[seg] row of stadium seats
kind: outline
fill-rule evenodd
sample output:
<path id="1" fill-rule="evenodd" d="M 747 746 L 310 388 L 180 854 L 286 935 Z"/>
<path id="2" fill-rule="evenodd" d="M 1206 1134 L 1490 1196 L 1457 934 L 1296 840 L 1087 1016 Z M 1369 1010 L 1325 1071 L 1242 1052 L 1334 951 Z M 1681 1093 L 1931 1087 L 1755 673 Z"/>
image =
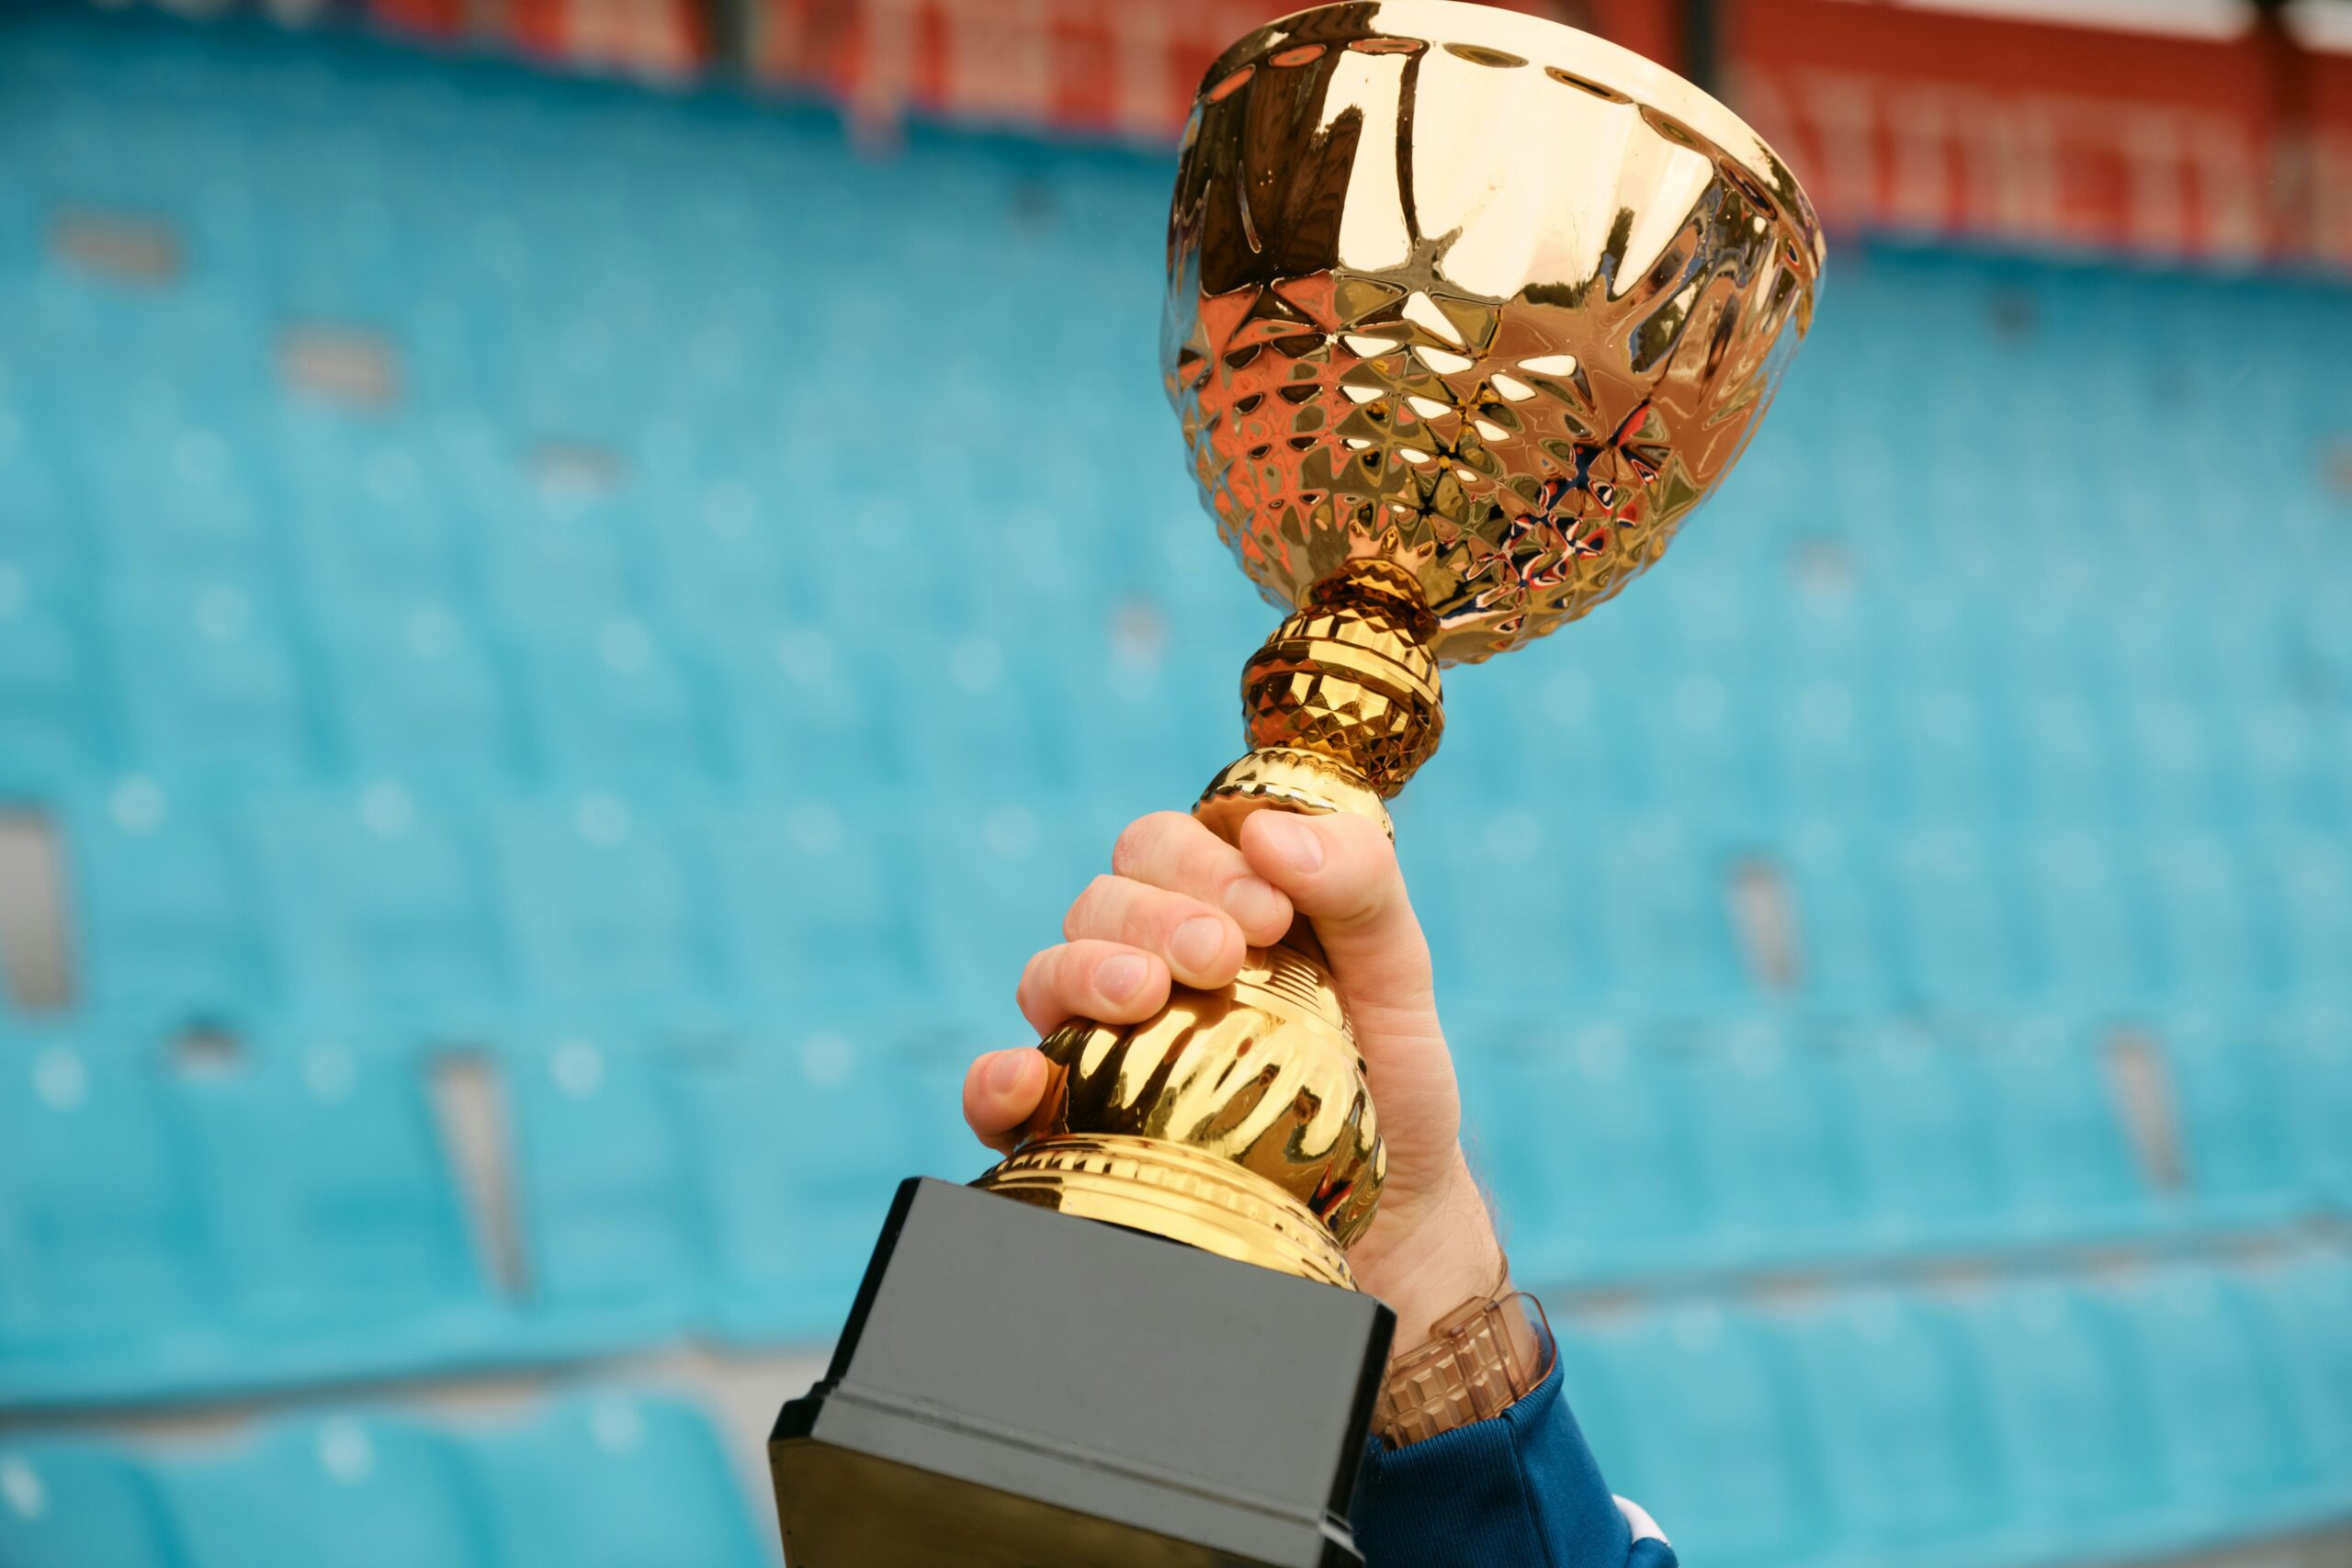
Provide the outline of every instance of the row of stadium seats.
<path id="1" fill-rule="evenodd" d="M 472 72 L 461 90 L 424 68 L 356 54 L 297 62 L 130 62 L 112 92 L 32 78 L 49 112 L 25 130 L 26 166 L 75 195 L 180 216 L 190 229 L 198 268 L 264 284 L 273 302 L 374 315 L 425 294 L 481 306 L 486 329 L 564 310 L 585 288 L 605 284 L 607 301 L 631 302 L 613 283 L 691 276 L 698 288 L 686 309 L 759 334 L 831 327 L 833 317 L 794 309 L 820 288 L 881 303 L 853 324 L 870 338 L 913 337 L 933 317 L 893 309 L 882 280 L 911 271 L 977 292 L 1052 279 L 1069 290 L 1150 275 L 1165 194 L 1161 167 L 1070 150 L 981 148 L 933 137 L 908 161 L 853 160 L 829 118 L 714 104 L 653 108 L 627 93 L 551 90 L 520 77 Z M 1913 265 L 1911 299 L 1983 313 L 1984 297 L 2007 287 L 2039 307 L 2033 333 L 1933 333 L 1936 375 L 1911 378 L 1901 400 L 1848 400 L 1885 428 L 1914 410 L 2029 438 L 2002 445 L 2033 481 L 2056 472 L 2105 419 L 2132 433 L 2233 407 L 2247 416 L 2230 445 L 2256 451 L 2310 428 L 2324 389 L 2318 366 L 2291 359 L 2240 382 L 2201 383 L 2197 368 L 2308 328 L 2320 290 L 2261 279 L 2234 284 L 2089 266 L 2039 276 L 2026 268 L 1925 259 Z M 1840 252 L 1839 308 L 1872 330 L 1843 344 L 1835 367 L 1861 388 L 1891 385 L 1917 364 L 1905 355 L 1934 323 L 1846 292 L 1869 280 L 1853 248 Z M 954 310 L 958 339 L 1051 339 L 1070 310 L 1004 319 Z M 1038 269 L 1035 252 L 1060 258 L 1078 242 L 1118 248 L 1117 264 Z M 1008 192 L 1023 186 L 1091 221 L 1040 224 Z M 239 85 L 209 93 L 168 86 L 173 71 Z M 610 313 L 621 333 L 643 324 L 643 304 Z M 842 257 L 830 279 L 807 259 L 813 253 Z M 2005 378 L 2006 396 L 1978 399 L 1976 387 Z M 2037 374 L 1999 376 L 2021 359 Z"/>
<path id="2" fill-rule="evenodd" d="M 142 1449 L 115 1440 L 62 1438 L 0 1440 L 0 1559 L 14 1568 L 245 1568 L 259 1562 L 362 1568 L 766 1568 L 775 1556 L 713 1428 L 697 1410 L 665 1397 L 614 1390 L 570 1394 L 499 1426 L 459 1426 L 397 1413 L 370 1411 L 277 1416 L 227 1441 Z"/>
<path id="3" fill-rule="evenodd" d="M 1891 1562 L 2005 1568 L 2188 1549 L 2332 1520 L 2352 1506 L 2352 1259 L 2335 1250 L 2268 1254 L 2229 1267 L 2193 1262 L 2089 1275 L 2030 1274 L 1896 1291 L 1861 1287 L 1768 1303 L 1691 1296 L 1559 1316 L 1555 1324 L 1566 1382 L 1613 1486 L 1664 1519 L 1684 1557 L 1726 1568 L 1851 1568 Z M 731 1568 L 762 1561 L 709 1433 L 689 1411 L 655 1400 L 602 1393 L 566 1401 L 521 1428 L 477 1433 L 368 1415 L 279 1419 L 220 1456 L 144 1456 L 119 1446 L 62 1439 L 0 1445 L 0 1549 L 14 1568 L 211 1568 L 256 1561 L 545 1568 Z"/>
<path id="4" fill-rule="evenodd" d="M 1183 765 L 1203 774 L 1238 739 L 1238 669 L 1275 617 L 1231 584 L 1241 613 L 1200 617 L 1112 590 L 1097 604 L 1001 604 L 985 624 L 928 614 L 903 625 L 792 625 L 782 612 L 649 620 L 632 613 L 539 625 L 437 596 L 311 609 L 300 627 L 282 604 L 245 585 L 113 582 L 94 614 L 0 556 L 0 698 L 13 720 L 0 738 L 0 784 L 37 786 L 76 773 L 126 768 L 240 783 L 410 774 L 492 783 L 594 780 L 686 795 L 835 787 L 852 774 L 953 789 L 1049 790 L 1068 781 L 1140 783 Z M 1451 732 L 1428 781 L 1565 778 L 1602 764 L 1625 795 L 1734 825 L 1831 809 L 1862 822 L 1969 819 L 1986 827 L 2087 820 L 2232 829 L 2251 820 L 2343 829 L 2352 790 L 2352 731 L 2339 705 L 2232 689 L 2199 695 L 2163 671 L 2130 692 L 2083 685 L 2062 665 L 2003 675 L 1961 651 L 1943 671 L 1905 671 L 1868 645 L 1814 660 L 1738 648 L 1677 656 L 1632 597 L 1553 645 L 1453 680 Z M 1639 661 L 1639 681 L 1595 678 L 1622 660 Z M 1680 578 L 1635 591 L 1666 601 L 1690 584 Z M 1156 771 L 1141 777 L 1123 759 L 1133 750 Z"/>
<path id="5" fill-rule="evenodd" d="M 896 1182 L 917 1170 L 978 1172 L 987 1156 L 956 1120 L 961 1058 L 947 1050 L 862 1053 L 831 1035 L 752 1061 L 612 1047 L 584 1034 L 512 1043 L 481 1103 L 503 1128 L 481 1156 L 469 1156 L 446 1089 L 448 1064 L 303 1032 L 288 1041 L 246 1043 L 226 1065 L 130 1058 L 51 1045 L 11 1055 L 0 1095 L 0 1407 L 148 1401 L 402 1373 L 544 1362 L 666 1342 L 693 1328 L 738 1344 L 809 1343 L 839 1325 Z M 469 1206 L 461 1170 L 470 1156 L 486 1162 L 485 1191 Z"/>
<path id="6" fill-rule="evenodd" d="M 2340 1519 L 2352 1508 L 2352 1267 L 2339 1251 L 2215 1267 L 2195 1265 L 2094 1276 L 2000 1279 L 1896 1292 L 1868 1289 L 1747 1307 L 1711 1301 L 1646 1303 L 1601 1318 L 1555 1321 L 1567 1386 L 1613 1490 L 1640 1501 L 1668 1529 L 1683 1561 L 1730 1568 L 1898 1563 L 1980 1567 L 2134 1560 Z"/>
<path id="7" fill-rule="evenodd" d="M 360 1034 L 295 1029 L 241 1043 L 229 1062 L 36 1045 L 0 1077 L 0 1237 L 13 1260 L 0 1282 L 0 1404 L 141 1400 L 395 1371 L 554 1359 L 700 1334 L 740 1345 L 790 1343 L 822 1335 L 843 1313 L 895 1182 L 917 1171 L 967 1178 L 988 1158 L 959 1123 L 957 1087 L 970 1043 L 721 1032 L 706 1025 L 655 1045 L 588 1031 L 537 1032 L 483 1058 L 503 1122 L 486 1180 L 469 1185 L 444 1089 L 452 1058 Z M 1972 1034 L 1792 1028 L 1759 1021 L 1713 1028 L 1589 1028 L 1564 1042 L 1533 1030 L 1460 1041 L 1476 1145 L 1510 1224 L 1517 1270 L 1529 1284 L 1586 1289 L 1743 1270 L 1834 1270 L 2095 1246 L 2175 1247 L 2221 1234 L 2279 1234 L 2329 1214 L 2352 1217 L 2352 1031 L 2273 1039 L 2178 1032 L 2119 1058 L 2094 1035 L 2041 1021 Z M 2136 1106 L 2132 1083 L 2155 1086 L 2153 1107 Z"/>
<path id="8" fill-rule="evenodd" d="M 233 795 L 131 775 L 31 806 L 58 833 L 79 999 L 100 1020 L 247 1021 L 306 1009 L 369 1010 L 440 1031 L 584 1006 L 664 1017 L 720 1005 L 872 1026 L 878 1013 L 995 1029 L 1028 953 L 1057 939 L 1060 912 L 1108 860 L 1120 823 L 1148 803 L 1126 792 L 959 796 L 903 793 L 878 780 L 828 795 L 696 807 L 606 792 L 486 794 L 379 780 L 356 789 L 285 788 Z M 1879 831 L 1801 818 L 1754 832 L 1699 828 L 1655 808 L 1619 818 L 1600 808 L 1549 828 L 1531 810 L 1475 807 L 1435 782 L 1398 811 L 1400 848 L 1449 998 L 1476 1009 L 1504 998 L 1531 1012 L 1642 1002 L 1699 1009 L 1781 992 L 1824 1006 L 1886 1003 L 1960 1010 L 2031 1003 L 2064 1008 L 2278 1006 L 2346 1000 L 2352 938 L 2352 856 L 2342 837 L 2297 829 L 2237 833 L 1942 827 Z"/>
<path id="9" fill-rule="evenodd" d="M 2228 1024 L 2186 1017 L 2124 1030 L 2101 1021 L 2045 1017 L 1923 1027 L 1886 1020 L 1860 1025 L 1755 1021 L 1711 1025 L 1480 1026 L 1454 1031 L 1473 1131 L 1509 1224 L 1515 1266 L 1529 1280 L 1582 1285 L 1747 1269 L 1799 1268 L 2154 1238 L 2186 1228 L 2275 1226 L 2327 1212 L 2352 1214 L 2352 1025 L 2308 1019 L 2256 1023 L 2240 1014 Z"/>

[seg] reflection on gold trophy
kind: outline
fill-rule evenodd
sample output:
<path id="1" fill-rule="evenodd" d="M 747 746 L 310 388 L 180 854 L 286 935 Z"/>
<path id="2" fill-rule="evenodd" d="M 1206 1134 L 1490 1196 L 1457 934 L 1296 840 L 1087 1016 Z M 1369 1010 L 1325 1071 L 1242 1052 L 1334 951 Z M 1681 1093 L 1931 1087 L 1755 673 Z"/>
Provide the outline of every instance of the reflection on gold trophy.
<path id="1" fill-rule="evenodd" d="M 1481 6 L 1397 0 L 1329 6 L 1269 24 L 1231 47 L 1210 70 L 1186 130 L 1170 224 L 1163 365 L 1204 500 L 1247 574 L 1290 614 L 1247 664 L 1241 687 L 1250 752 L 1217 774 L 1193 810 L 1228 838 L 1252 809 L 1355 813 L 1388 825 L 1385 804 L 1436 750 L 1442 728 L 1439 668 L 1510 650 L 1587 614 L 1659 558 L 1686 516 L 1732 467 L 1808 323 L 1825 258 L 1819 224 L 1790 171 L 1736 116 L 1640 56 L 1558 25 Z M 1218 993 L 1179 989 L 1159 1017 L 1126 1028 L 1074 1021 L 1043 1043 L 1059 1080 L 1015 1153 L 979 1180 L 994 1192 L 1332 1284 L 1351 1285 L 1344 1249 L 1372 1223 L 1385 1157 L 1359 1053 L 1310 931 L 1303 924 Z"/>

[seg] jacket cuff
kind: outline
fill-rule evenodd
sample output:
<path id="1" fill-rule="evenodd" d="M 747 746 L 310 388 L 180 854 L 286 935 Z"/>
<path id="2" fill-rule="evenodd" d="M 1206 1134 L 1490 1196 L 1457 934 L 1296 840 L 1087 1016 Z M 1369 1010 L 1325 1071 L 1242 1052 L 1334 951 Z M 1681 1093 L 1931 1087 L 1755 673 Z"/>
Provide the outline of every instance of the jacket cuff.
<path id="1" fill-rule="evenodd" d="M 1606 1486 L 1562 1391 L 1562 1373 L 1557 1364 L 1536 1388 L 1499 1415 L 1395 1450 L 1372 1438 L 1361 1474 L 1353 1515 L 1356 1540 L 1368 1568 L 1497 1568 L 1525 1563 L 1542 1568 L 1627 1568 L 1634 1546 L 1632 1529 Z"/>

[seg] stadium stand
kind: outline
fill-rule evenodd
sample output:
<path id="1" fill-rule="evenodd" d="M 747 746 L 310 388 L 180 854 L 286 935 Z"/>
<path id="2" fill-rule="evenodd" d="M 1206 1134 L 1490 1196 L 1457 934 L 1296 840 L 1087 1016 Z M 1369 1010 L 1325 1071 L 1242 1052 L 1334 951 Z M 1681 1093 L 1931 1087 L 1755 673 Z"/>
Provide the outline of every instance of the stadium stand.
<path id="1" fill-rule="evenodd" d="M 662 1397 L 606 1391 L 556 1400 L 504 1425 L 451 1428 L 364 1412 L 286 1416 L 216 1451 L 181 1452 L 157 1463 L 128 1450 L 77 1440 L 45 1440 L 0 1446 L 0 1546 L 13 1568 L 220 1568 L 260 1562 L 352 1563 L 356 1568 L 436 1563 L 454 1568 L 625 1568 L 655 1561 L 685 1568 L 752 1568 L 767 1560 L 711 1427 L 693 1409 Z"/>
<path id="2" fill-rule="evenodd" d="M 65 1010 L 0 1006 L 0 1411 L 123 1410 L 465 1369 L 543 1367 L 691 1338 L 737 1349 L 819 1343 L 840 1319 L 895 1180 L 978 1170 L 953 1092 L 968 1053 L 1021 1038 L 1011 984 L 1126 817 L 1183 800 L 1236 747 L 1234 673 L 1270 624 L 1190 495 L 1154 363 L 1164 159 L 918 128 L 887 158 L 855 151 L 828 112 L 563 81 L 356 41 L 33 8 L 0 20 L 0 808 L 61 845 L 74 992 Z M 2043 1564 L 2177 1553 L 2352 1519 L 2352 508 L 2339 475 L 2352 297 L 2338 282 L 1855 243 L 1838 251 L 1817 329 L 1753 451 L 1656 578 L 1548 647 L 1449 677 L 1449 739 L 1397 812 L 1464 1069 L 1473 1134 L 1526 1280 L 1545 1290 L 1595 1449 L 1699 1565 Z M 31 1568 L 319 1562 L 734 1567 L 771 1550 L 703 1418 L 664 1400 L 589 1392 L 497 1432 L 401 1414 L 273 1415 L 222 1452 L 34 1430 L 0 1443 L 0 1560 Z M 494 1083 L 514 1256 L 500 1259 L 435 1097 L 453 1061 Z"/>

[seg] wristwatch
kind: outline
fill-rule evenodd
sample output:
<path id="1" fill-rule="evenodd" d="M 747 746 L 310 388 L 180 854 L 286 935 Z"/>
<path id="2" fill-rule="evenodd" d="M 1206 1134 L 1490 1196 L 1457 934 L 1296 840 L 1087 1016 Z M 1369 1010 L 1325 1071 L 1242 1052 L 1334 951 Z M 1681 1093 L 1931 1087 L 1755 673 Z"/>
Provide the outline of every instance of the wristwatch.
<path id="1" fill-rule="evenodd" d="M 1498 1415 L 1536 1387 L 1549 1372 L 1554 1355 L 1552 1337 L 1540 1303 L 1524 1292 L 1475 1298 L 1433 1324 L 1430 1340 L 1393 1359 L 1376 1405 L 1374 1427 L 1389 1446 L 1397 1449 Z"/>

